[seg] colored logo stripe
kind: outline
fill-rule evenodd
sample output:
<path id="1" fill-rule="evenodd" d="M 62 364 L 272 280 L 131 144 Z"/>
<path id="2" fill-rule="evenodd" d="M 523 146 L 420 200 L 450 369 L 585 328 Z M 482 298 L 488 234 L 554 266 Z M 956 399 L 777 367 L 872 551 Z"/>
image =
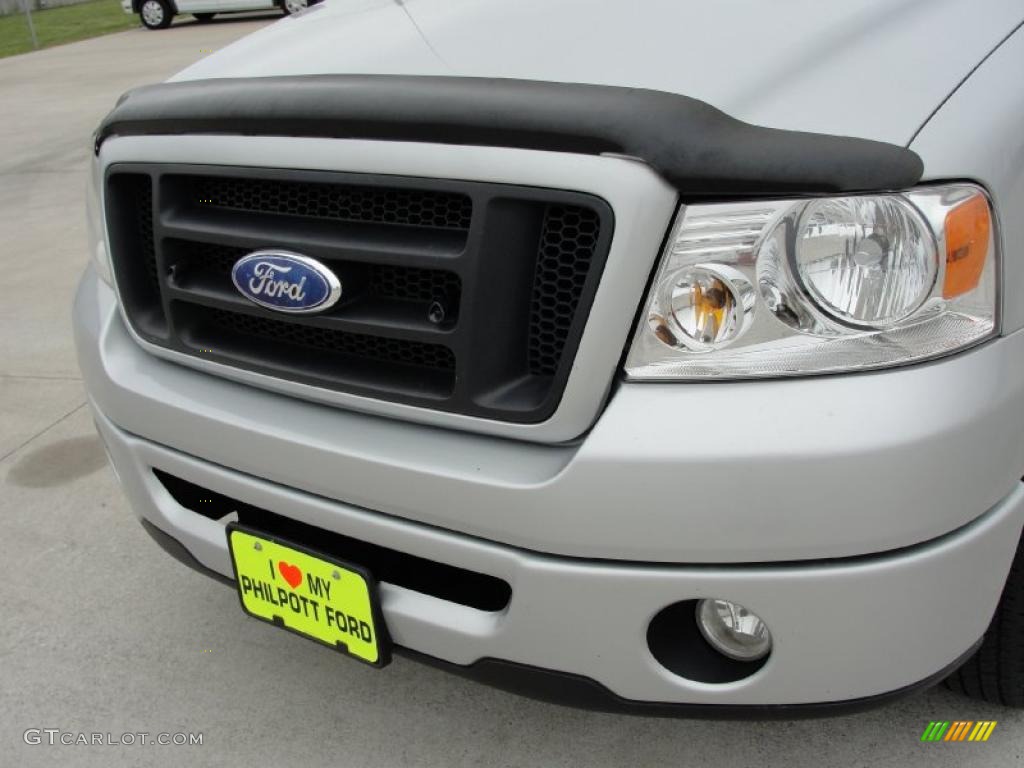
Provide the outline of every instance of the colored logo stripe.
<path id="1" fill-rule="evenodd" d="M 971 726 L 973 725 L 973 721 L 954 721 L 943 740 L 948 741 L 962 741 L 967 735 Z"/>
<path id="2" fill-rule="evenodd" d="M 952 742 L 973 741 L 980 742 L 988 740 L 995 728 L 997 721 L 930 721 L 921 736 L 921 742 L 930 742 L 947 741 Z"/>
<path id="3" fill-rule="evenodd" d="M 967 740 L 972 741 L 987 741 L 994 729 L 998 721 L 979 721 Z"/>

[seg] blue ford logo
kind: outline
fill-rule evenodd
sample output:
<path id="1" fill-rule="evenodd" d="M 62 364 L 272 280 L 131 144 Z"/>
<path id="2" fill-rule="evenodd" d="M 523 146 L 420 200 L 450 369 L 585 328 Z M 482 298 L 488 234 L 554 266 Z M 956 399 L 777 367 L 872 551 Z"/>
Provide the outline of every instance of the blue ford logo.
<path id="1" fill-rule="evenodd" d="M 254 303 L 269 309 L 289 313 L 309 313 L 322 311 L 334 305 L 341 297 L 342 287 L 337 277 L 322 264 L 311 258 L 286 251 L 262 250 L 248 254 L 237 261 L 232 268 L 232 281 L 239 292 Z"/>

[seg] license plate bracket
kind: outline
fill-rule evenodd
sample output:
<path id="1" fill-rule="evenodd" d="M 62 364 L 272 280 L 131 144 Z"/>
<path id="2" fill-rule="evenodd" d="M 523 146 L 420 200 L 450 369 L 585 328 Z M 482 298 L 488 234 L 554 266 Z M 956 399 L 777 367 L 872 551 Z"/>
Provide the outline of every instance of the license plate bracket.
<path id="1" fill-rule="evenodd" d="M 248 615 L 337 650 L 370 666 L 383 667 L 391 661 L 391 641 L 381 612 L 378 583 L 367 569 L 268 533 L 231 522 L 226 532 L 240 603 Z"/>

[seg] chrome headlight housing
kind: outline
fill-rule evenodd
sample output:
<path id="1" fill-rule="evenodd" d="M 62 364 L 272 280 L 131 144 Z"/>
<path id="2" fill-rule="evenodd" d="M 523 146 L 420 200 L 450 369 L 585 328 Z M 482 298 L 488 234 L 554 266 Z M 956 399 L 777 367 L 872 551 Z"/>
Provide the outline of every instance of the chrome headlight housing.
<path id="1" fill-rule="evenodd" d="M 625 366 L 629 379 L 648 380 L 772 377 L 882 368 L 938 357 L 975 344 L 997 333 L 997 230 L 985 191 L 973 184 L 951 184 L 889 194 L 691 205 L 680 209 L 640 317 Z"/>

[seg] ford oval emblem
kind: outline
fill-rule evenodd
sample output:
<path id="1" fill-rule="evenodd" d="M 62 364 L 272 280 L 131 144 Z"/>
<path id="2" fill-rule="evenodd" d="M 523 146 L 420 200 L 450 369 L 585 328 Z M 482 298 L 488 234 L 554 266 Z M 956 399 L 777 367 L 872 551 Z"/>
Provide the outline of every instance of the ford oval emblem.
<path id="1" fill-rule="evenodd" d="M 256 304 L 272 310 L 288 313 L 310 313 L 322 311 L 334 305 L 341 297 L 342 287 L 338 277 L 322 264 L 311 258 L 291 252 L 278 250 L 261 250 L 244 255 L 233 265 L 232 280 L 237 290 L 244 296 Z"/>

